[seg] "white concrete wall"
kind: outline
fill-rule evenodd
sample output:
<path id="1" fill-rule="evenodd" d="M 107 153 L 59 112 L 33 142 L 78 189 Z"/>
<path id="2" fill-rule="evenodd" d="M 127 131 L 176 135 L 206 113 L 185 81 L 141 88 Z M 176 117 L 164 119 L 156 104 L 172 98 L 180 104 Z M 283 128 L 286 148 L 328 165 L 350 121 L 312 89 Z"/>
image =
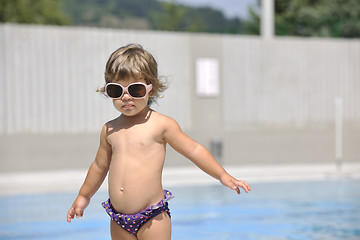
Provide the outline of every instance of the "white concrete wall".
<path id="1" fill-rule="evenodd" d="M 359 123 L 360 119 L 360 40 L 342 40 L 299 38 L 281 38 L 265 41 L 257 38 L 235 37 L 223 37 L 223 52 L 224 104 L 224 121 L 227 128 L 247 125 L 266 126 L 307 126 L 333 123 L 335 111 L 334 104 L 335 97 L 339 96 L 343 98 L 344 106 L 344 121 L 348 123 Z M 231 103 L 237 103 L 236 107 Z"/>
<path id="2" fill-rule="evenodd" d="M 192 124 L 199 116 L 191 108 L 195 82 L 194 62 L 197 57 L 215 55 L 219 60 L 221 68 L 220 75 L 222 93 L 219 100 L 223 126 L 228 129 L 250 126 L 306 126 L 332 122 L 334 117 L 334 97 L 341 96 L 344 100 L 344 122 L 359 123 L 360 116 L 360 40 L 344 40 L 297 38 L 278 38 L 267 40 L 257 37 L 138 31 L 108 29 L 18 25 L 0 24 L 0 79 L 0 133 L 52 133 L 75 132 L 97 132 L 103 123 L 118 114 L 112 106 L 111 101 L 96 94 L 95 90 L 103 85 L 103 74 L 106 61 L 111 52 L 120 46 L 133 42 L 138 42 L 155 55 L 158 61 L 160 74 L 168 76 L 170 87 L 154 108 L 177 119 L 185 129 L 192 129 Z M 213 111 L 210 107 L 204 111 Z M 208 38 L 211 44 L 206 44 Z"/>
<path id="3" fill-rule="evenodd" d="M 164 94 L 166 101 L 159 101 L 159 106 L 153 106 L 169 115 L 176 117 L 185 128 L 190 126 L 189 98 L 183 98 L 189 95 L 191 80 L 189 71 L 188 36 L 184 35 L 155 32 L 122 31 L 106 29 L 11 25 L 0 25 L 0 42 L 1 54 L 0 63 L 1 69 L 0 76 L 1 80 L 0 113 L 0 133 L 20 133 L 25 132 L 36 133 L 97 132 L 105 122 L 118 115 L 110 100 L 94 92 L 105 83 L 103 75 L 106 62 L 110 54 L 119 47 L 128 43 L 137 42 L 153 53 L 158 61 L 160 73 L 167 76 L 171 87 Z"/>
<path id="4" fill-rule="evenodd" d="M 256 164 L 334 162 L 335 157 L 334 108 L 334 98 L 341 95 L 344 105 L 344 161 L 360 162 L 360 86 L 360 39 L 273 38 L 269 39 L 237 35 L 197 34 L 88 28 L 0 24 L 0 172 L 76 168 L 87 168 L 94 159 L 99 140 L 99 131 L 104 123 L 118 115 L 110 100 L 94 92 L 104 84 L 103 73 L 107 59 L 111 52 L 125 44 L 136 41 L 153 53 L 159 64 L 159 73 L 168 77 L 170 85 L 154 108 L 160 112 L 175 118 L 189 135 L 210 149 L 212 138 L 220 139 L 223 144 L 222 162 L 226 164 Z M 196 96 L 195 85 L 195 60 L 202 57 L 218 58 L 219 62 L 220 93 L 218 97 L 204 98 Z M 166 165 L 183 166 L 191 164 L 169 147 Z"/>

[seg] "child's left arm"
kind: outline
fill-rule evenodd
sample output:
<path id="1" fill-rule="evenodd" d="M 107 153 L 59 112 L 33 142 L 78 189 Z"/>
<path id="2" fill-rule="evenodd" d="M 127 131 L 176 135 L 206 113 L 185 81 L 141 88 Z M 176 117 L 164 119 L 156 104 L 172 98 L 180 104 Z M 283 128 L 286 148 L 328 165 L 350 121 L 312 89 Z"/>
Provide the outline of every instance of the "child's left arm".
<path id="1" fill-rule="evenodd" d="M 208 174 L 213 177 L 219 180 L 223 185 L 228 187 L 234 190 L 240 195 L 240 188 L 243 188 L 246 193 L 251 190 L 250 186 L 246 181 L 242 180 L 238 180 L 227 173 L 223 167 L 219 164 L 206 148 L 182 132 L 180 127 L 174 119 L 168 118 L 166 125 L 165 123 L 166 129 L 164 135 L 166 142 L 177 151 L 183 155 L 188 158 L 201 169 Z"/>

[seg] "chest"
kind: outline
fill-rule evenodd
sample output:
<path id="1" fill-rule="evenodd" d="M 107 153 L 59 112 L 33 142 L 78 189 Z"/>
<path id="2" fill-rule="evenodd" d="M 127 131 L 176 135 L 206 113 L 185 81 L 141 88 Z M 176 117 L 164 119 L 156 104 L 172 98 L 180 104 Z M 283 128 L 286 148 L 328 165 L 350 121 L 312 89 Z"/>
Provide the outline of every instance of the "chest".
<path id="1" fill-rule="evenodd" d="M 137 125 L 126 128 L 120 128 L 112 133 L 108 135 L 108 142 L 112 147 L 113 151 L 119 150 L 134 151 L 142 151 L 155 148 L 160 145 L 164 145 L 166 143 L 163 139 L 163 134 L 160 128 L 155 125 L 151 124 L 143 124 L 141 125 Z"/>

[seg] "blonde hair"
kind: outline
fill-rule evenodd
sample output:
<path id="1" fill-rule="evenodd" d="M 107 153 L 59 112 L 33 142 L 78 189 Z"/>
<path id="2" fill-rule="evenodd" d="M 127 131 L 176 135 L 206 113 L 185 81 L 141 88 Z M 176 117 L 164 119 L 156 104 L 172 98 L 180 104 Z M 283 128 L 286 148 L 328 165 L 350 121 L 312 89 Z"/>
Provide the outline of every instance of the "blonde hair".
<path id="1" fill-rule="evenodd" d="M 118 49 L 111 54 L 107 62 L 105 70 L 105 80 L 106 84 L 111 82 L 115 79 L 118 80 L 125 79 L 131 77 L 136 79 L 140 78 L 144 78 L 147 84 L 152 84 L 152 95 L 149 99 L 148 106 L 155 102 L 157 98 L 161 97 L 160 93 L 164 91 L 167 87 L 166 83 L 163 82 L 158 75 L 157 63 L 154 57 L 139 44 L 129 44 Z M 98 92 L 105 92 L 105 87 L 98 89 Z"/>

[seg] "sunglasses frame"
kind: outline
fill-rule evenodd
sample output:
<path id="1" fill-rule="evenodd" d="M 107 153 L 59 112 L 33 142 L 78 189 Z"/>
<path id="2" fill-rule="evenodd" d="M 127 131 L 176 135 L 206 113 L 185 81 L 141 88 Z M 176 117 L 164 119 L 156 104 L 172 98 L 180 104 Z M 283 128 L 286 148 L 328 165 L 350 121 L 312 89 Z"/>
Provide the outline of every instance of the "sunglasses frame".
<path id="1" fill-rule="evenodd" d="M 125 87 L 122 85 L 118 83 L 114 83 L 110 82 L 112 83 L 107 83 L 105 87 L 105 92 L 108 97 L 112 99 L 118 99 L 122 98 L 125 92 L 132 98 L 137 99 L 144 99 L 148 93 L 152 90 L 152 84 L 150 84 L 148 85 L 142 82 L 138 82 L 132 83 Z M 135 97 L 130 94 L 128 90 L 128 88 L 132 86 L 132 85 L 136 85 L 138 84 L 143 85 L 145 87 L 146 91 L 144 96 L 142 97 Z M 121 96 L 114 98 L 115 97 L 110 97 L 107 92 L 107 89 L 109 85 L 121 86 L 120 87 L 122 88 L 122 92 Z"/>

